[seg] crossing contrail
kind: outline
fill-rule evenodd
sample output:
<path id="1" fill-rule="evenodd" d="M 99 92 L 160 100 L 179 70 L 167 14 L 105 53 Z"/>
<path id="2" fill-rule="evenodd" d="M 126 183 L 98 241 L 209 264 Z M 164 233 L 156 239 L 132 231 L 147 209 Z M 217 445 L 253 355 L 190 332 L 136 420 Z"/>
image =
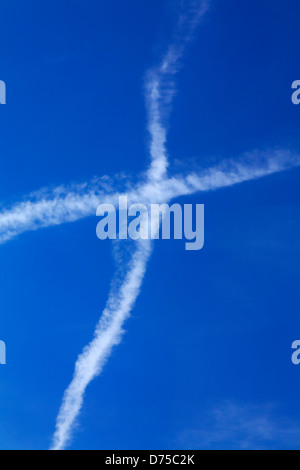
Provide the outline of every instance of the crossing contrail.
<path id="1" fill-rule="evenodd" d="M 113 287 L 109 295 L 108 303 L 102 315 L 93 340 L 79 357 L 76 364 L 73 380 L 65 392 L 62 405 L 57 419 L 52 448 L 56 450 L 63 449 L 70 440 L 74 423 L 81 409 L 86 388 L 93 378 L 100 373 L 114 345 L 118 343 L 122 334 L 123 323 L 130 314 L 139 293 L 148 261 L 151 251 L 151 241 L 139 241 L 134 248 L 132 256 L 125 270 L 124 279 L 117 290 Z M 206 10 L 207 1 L 190 1 L 184 3 L 187 8 L 184 12 L 185 18 L 180 15 L 180 30 L 183 26 L 185 30 L 168 49 L 158 68 L 148 73 L 146 85 L 146 96 L 148 115 L 148 127 L 151 138 L 150 148 L 151 164 L 145 180 L 141 186 L 140 190 L 145 201 L 152 202 L 154 197 L 153 190 L 167 180 L 167 173 L 168 161 L 166 147 L 167 132 L 163 122 L 165 107 L 171 103 L 174 85 L 172 79 L 176 74 L 179 61 L 183 54 L 185 43 L 189 40 L 196 25 Z M 167 198 L 167 194 L 162 194 L 164 203 Z"/>
<path id="2" fill-rule="evenodd" d="M 161 61 L 146 74 L 146 104 L 148 116 L 147 126 L 150 136 L 150 165 L 147 172 L 134 178 L 127 176 L 104 177 L 79 185 L 62 186 L 51 190 L 43 190 L 22 201 L 0 211 L 0 245 L 26 232 L 70 222 L 95 215 L 98 205 L 105 203 L 115 204 L 120 194 L 126 194 L 130 203 L 140 202 L 147 203 L 167 203 L 181 196 L 220 189 L 280 172 L 300 165 L 300 156 L 285 150 L 262 152 L 255 152 L 213 167 L 178 175 L 170 173 L 167 149 L 167 119 L 176 90 L 175 80 L 187 45 L 192 38 L 197 26 L 208 9 L 210 3 L 206 0 L 181 0 L 181 8 L 173 41 L 168 48 Z M 76 360 L 73 378 L 65 392 L 56 422 L 56 428 L 52 441 L 51 450 L 63 450 L 71 442 L 73 429 L 82 407 L 86 390 L 91 381 L 100 374 L 113 349 L 122 339 L 124 322 L 128 319 L 138 297 L 152 250 L 152 243 L 148 240 L 140 240 L 132 243 L 129 258 L 119 266 L 112 282 L 106 305 L 95 331 L 93 338 Z"/>

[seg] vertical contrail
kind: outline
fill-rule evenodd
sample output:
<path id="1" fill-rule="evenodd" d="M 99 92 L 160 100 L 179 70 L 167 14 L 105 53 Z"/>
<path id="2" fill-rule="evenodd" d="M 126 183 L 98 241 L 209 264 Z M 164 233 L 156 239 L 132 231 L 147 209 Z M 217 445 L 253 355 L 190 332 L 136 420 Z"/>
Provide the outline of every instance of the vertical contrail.
<path id="1" fill-rule="evenodd" d="M 101 371 L 113 348 L 121 340 L 124 322 L 129 316 L 139 293 L 148 261 L 151 251 L 151 242 L 139 240 L 137 245 L 127 265 L 121 283 L 116 276 L 117 288 L 114 284 L 111 289 L 107 305 L 96 329 L 94 339 L 84 350 L 77 360 L 73 380 L 65 392 L 63 400 L 56 423 L 56 428 L 51 449 L 56 450 L 64 449 L 71 437 L 74 424 L 82 406 L 85 392 L 88 385 Z M 183 6 L 188 7 L 179 18 L 175 41 L 168 49 L 159 66 L 149 72 L 146 85 L 146 97 L 148 113 L 148 127 L 151 138 L 150 152 L 151 156 L 151 164 L 147 177 L 144 194 L 146 199 L 150 202 L 151 194 L 151 185 L 166 181 L 168 163 L 166 147 L 167 132 L 164 124 L 165 112 L 172 101 L 174 94 L 174 85 L 173 80 L 178 70 L 179 62 L 183 54 L 186 44 L 190 39 L 199 20 L 207 8 L 207 1 L 183 1 Z"/>

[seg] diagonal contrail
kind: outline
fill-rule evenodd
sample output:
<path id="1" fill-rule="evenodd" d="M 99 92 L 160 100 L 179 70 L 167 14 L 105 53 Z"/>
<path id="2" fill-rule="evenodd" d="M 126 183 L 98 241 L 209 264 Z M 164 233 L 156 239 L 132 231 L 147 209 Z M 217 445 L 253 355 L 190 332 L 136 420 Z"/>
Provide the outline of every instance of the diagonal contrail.
<path id="1" fill-rule="evenodd" d="M 65 448 L 71 437 L 73 426 L 82 406 L 85 391 L 88 385 L 101 371 L 111 353 L 113 347 L 120 342 L 123 332 L 123 325 L 133 308 L 141 287 L 146 267 L 151 251 L 151 242 L 147 240 L 142 241 L 140 240 L 125 267 L 125 272 L 112 285 L 107 304 L 95 332 L 94 338 L 79 357 L 76 363 L 74 377 L 70 385 L 65 392 L 60 412 L 57 419 L 56 430 L 53 439 L 52 450 L 59 450 Z"/>

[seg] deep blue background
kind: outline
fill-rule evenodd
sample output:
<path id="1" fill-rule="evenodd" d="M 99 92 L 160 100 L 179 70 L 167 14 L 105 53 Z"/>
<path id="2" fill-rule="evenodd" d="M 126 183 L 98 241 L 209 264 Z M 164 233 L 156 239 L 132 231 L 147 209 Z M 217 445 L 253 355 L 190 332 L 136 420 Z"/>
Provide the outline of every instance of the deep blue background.
<path id="1" fill-rule="evenodd" d="M 299 408 L 300 370 L 291 363 L 291 343 L 300 337 L 299 302 L 299 244 L 300 214 L 299 169 L 213 193 L 181 200 L 206 205 L 205 249 L 198 253 L 184 251 L 184 242 L 157 241 L 138 303 L 126 326 L 127 334 L 110 359 L 101 377 L 89 386 L 73 448 L 146 449 L 236 447 L 240 429 L 223 436 L 214 420 L 213 410 L 232 403 L 239 409 L 255 407 L 257 417 L 275 429 L 270 439 L 264 440 L 250 429 L 250 447 L 300 448 Z M 121 171 L 136 173 L 145 169 L 149 161 L 143 91 L 145 71 L 158 60 L 167 42 L 175 14 L 174 2 L 155 0 L 2 0 L 0 7 L 0 78 L 7 84 L 7 105 L 0 108 L 1 169 L 0 174 L 0 200 L 3 206 L 40 187 L 87 180 L 95 175 L 112 174 Z M 0 338 L 7 342 L 7 366 L 0 368 L 0 449 L 36 449 L 48 447 L 62 395 L 71 378 L 76 357 L 89 340 L 105 302 L 113 270 L 110 243 L 101 242 L 95 237 L 96 218 L 28 234 L 0 247 Z M 299 0 L 216 0 L 203 21 L 185 59 L 170 124 L 169 153 L 175 169 L 204 166 L 254 150 L 280 148 L 298 151 L 300 146 L 300 108 L 291 104 L 291 82 L 300 78 L 299 39 Z M 202 436 L 213 436 L 208 444 Z"/>

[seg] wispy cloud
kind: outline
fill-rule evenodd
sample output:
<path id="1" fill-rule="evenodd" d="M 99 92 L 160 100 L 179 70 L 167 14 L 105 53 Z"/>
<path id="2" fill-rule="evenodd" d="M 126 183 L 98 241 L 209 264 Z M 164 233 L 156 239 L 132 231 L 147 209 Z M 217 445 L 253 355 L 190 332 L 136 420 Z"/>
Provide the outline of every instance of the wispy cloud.
<path id="1" fill-rule="evenodd" d="M 282 416 L 278 417 L 279 411 L 276 406 L 272 405 L 259 406 L 255 405 L 242 405 L 231 402 L 226 402 L 207 413 L 207 415 L 202 416 L 200 424 L 192 429 L 185 431 L 179 440 L 179 444 L 188 448 L 204 450 L 209 449 L 244 450 L 278 450 L 281 448 L 287 448 L 291 449 L 300 445 L 300 426 L 292 420 L 284 419 Z"/>

